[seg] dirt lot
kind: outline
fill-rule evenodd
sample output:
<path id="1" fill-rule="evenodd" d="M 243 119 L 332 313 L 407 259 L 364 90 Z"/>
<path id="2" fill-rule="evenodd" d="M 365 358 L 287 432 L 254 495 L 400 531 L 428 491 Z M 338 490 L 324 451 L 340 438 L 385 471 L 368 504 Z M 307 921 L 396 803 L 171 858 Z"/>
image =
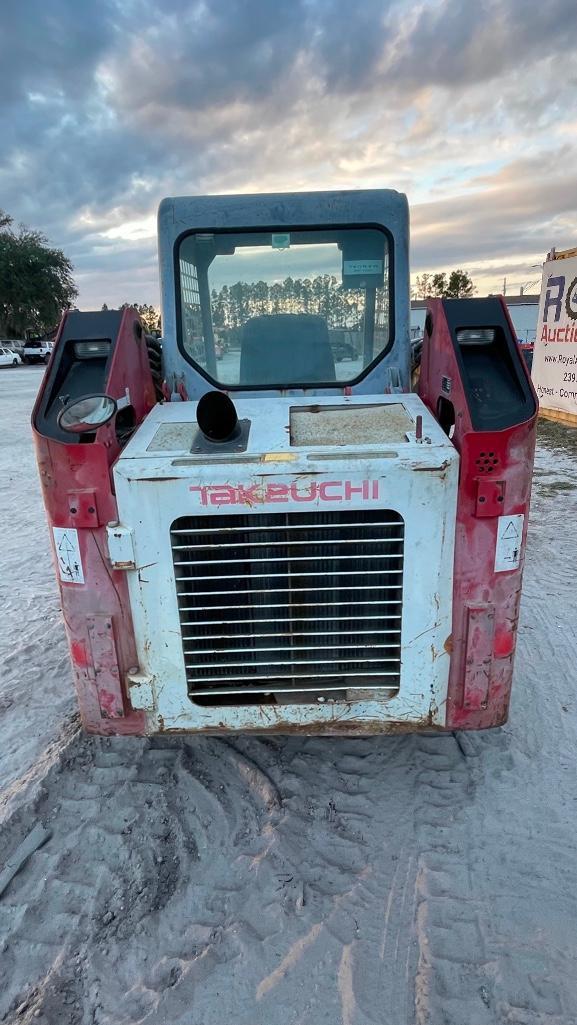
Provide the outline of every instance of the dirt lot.
<path id="1" fill-rule="evenodd" d="M 575 569 L 577 552 L 577 432 L 543 423 L 540 430 L 512 713 L 506 728 L 485 734 L 357 739 L 281 738 L 106 740 L 83 738 L 78 729 L 28 423 L 42 368 L 0 371 L 0 509 L 3 532 L 0 581 L 0 820 L 0 867 L 37 822 L 52 834 L 0 896 L 0 1020 L 57 1025 L 427 1025 L 577 1025 L 577 666 Z"/>

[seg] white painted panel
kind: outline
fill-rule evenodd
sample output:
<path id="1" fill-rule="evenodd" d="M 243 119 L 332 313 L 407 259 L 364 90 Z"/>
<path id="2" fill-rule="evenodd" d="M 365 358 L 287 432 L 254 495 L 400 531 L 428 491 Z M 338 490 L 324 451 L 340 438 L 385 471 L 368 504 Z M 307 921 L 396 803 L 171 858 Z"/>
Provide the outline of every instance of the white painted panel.
<path id="1" fill-rule="evenodd" d="M 195 403 L 182 403 L 157 407 L 131 442 L 114 470 L 121 525 L 134 530 L 136 570 L 127 572 L 141 673 L 151 677 L 157 704 L 150 716 L 151 729 L 207 730 L 225 728 L 238 731 L 290 727 L 330 728 L 332 722 L 444 722 L 449 660 L 445 643 L 451 632 L 453 561 L 458 465 L 458 454 L 416 395 L 375 397 L 375 402 L 402 402 L 412 421 L 422 415 L 424 442 L 417 441 L 412 433 L 396 452 L 379 445 L 355 446 L 348 456 L 346 445 L 327 462 L 322 445 L 295 451 L 296 459 L 287 464 L 283 455 L 291 451 L 288 431 L 291 399 L 237 400 L 238 415 L 252 420 L 247 453 L 221 452 L 210 458 L 146 450 L 160 423 L 195 421 Z M 222 515 L 255 512 L 310 512 L 392 508 L 405 520 L 404 593 L 400 692 L 387 700 L 338 701 L 321 705 L 313 704 L 200 707 L 188 698 L 170 538 L 170 525 L 181 515 Z M 293 500 L 294 490 L 312 496 L 308 502 Z M 363 395 L 345 400 L 367 402 Z M 324 400 L 335 405 L 334 396 Z M 315 406 L 324 399 L 315 396 Z"/>

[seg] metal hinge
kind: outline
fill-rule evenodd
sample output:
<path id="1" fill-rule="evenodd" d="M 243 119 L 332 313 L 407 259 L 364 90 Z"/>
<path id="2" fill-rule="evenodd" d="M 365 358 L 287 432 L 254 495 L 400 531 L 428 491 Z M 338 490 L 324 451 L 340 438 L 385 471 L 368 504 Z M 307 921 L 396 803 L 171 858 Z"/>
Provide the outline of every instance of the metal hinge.
<path id="1" fill-rule="evenodd" d="M 120 570 L 128 570 L 136 568 L 135 560 L 134 541 L 134 531 L 130 528 L 121 525 L 117 523 L 109 523 L 106 528 L 107 532 L 108 552 L 111 565 L 113 569 Z"/>
<path id="2" fill-rule="evenodd" d="M 476 481 L 477 488 L 476 501 L 475 516 L 480 518 L 501 516 L 503 513 L 503 509 L 505 494 L 505 481 L 501 480 L 483 478 Z"/>
<path id="3" fill-rule="evenodd" d="M 126 677 L 127 688 L 131 705 L 133 709 L 137 710 L 154 711 L 156 700 L 153 677 L 143 672 L 138 668 L 129 670 Z"/>

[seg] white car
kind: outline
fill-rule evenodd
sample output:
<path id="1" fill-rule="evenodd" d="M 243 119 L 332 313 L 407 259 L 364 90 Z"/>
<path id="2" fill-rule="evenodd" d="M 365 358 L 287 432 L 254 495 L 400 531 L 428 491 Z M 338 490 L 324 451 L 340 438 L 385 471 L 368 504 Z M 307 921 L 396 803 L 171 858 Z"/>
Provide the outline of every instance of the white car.
<path id="1" fill-rule="evenodd" d="M 25 340 L 6 338 L 0 338 L 0 347 L 14 352 L 22 358 L 23 352 L 27 342 Z"/>
<path id="2" fill-rule="evenodd" d="M 20 356 L 16 352 L 4 347 L 0 347 L 0 366 L 16 366 L 22 363 Z"/>

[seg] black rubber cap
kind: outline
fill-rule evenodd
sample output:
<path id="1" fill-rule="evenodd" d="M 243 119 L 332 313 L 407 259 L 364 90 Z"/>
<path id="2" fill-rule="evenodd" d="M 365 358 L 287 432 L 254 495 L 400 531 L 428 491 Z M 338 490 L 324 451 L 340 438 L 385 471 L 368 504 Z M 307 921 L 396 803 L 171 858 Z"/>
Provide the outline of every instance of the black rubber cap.
<path id="1" fill-rule="evenodd" d="M 237 432 L 238 418 L 235 406 L 230 397 L 223 392 L 214 390 L 204 394 L 199 401 L 197 407 L 197 422 L 200 430 L 207 439 L 214 442 L 226 442 L 233 438 Z"/>

